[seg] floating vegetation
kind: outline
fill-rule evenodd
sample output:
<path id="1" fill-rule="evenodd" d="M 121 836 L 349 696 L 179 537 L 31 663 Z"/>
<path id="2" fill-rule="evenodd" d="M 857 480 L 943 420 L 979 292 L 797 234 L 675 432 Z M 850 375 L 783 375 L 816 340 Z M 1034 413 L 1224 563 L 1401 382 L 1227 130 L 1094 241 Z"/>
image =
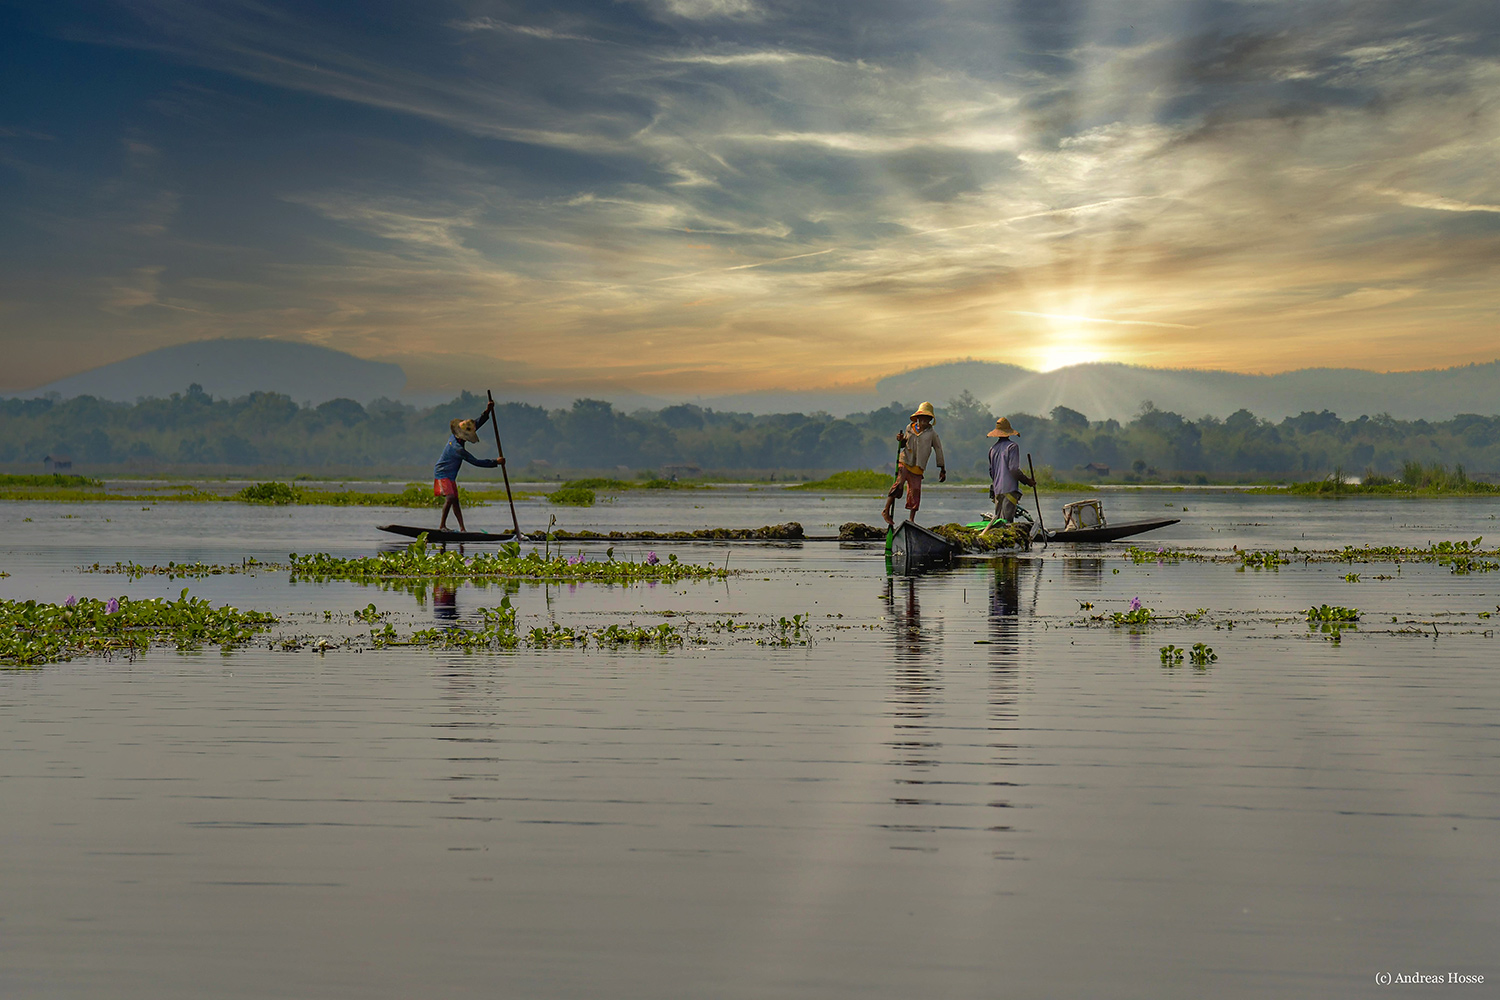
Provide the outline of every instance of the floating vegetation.
<path id="1" fill-rule="evenodd" d="M 612 549 L 603 560 L 546 555 L 535 550 L 522 555 L 518 542 L 507 543 L 495 554 L 480 553 L 468 558 L 457 552 L 428 550 L 424 535 L 406 549 L 368 557 L 340 558 L 325 553 L 289 556 L 289 566 L 295 580 L 375 582 L 397 579 L 465 580 L 499 578 L 615 583 L 630 583 L 642 581 L 669 582 L 685 579 L 723 578 L 730 572 L 724 568 L 683 563 L 672 553 L 664 560 L 648 558 L 642 561 L 613 559 Z"/>
<path id="2" fill-rule="evenodd" d="M 1140 600 L 1137 596 L 1131 600 L 1128 611 L 1110 613 L 1109 618 L 1112 624 L 1118 627 L 1129 626 L 1145 626 L 1150 624 L 1158 618 L 1151 609 L 1143 606 Z"/>
<path id="3" fill-rule="evenodd" d="M 1352 583 L 1356 583 L 1360 582 L 1360 574 L 1350 572 L 1352 573 L 1346 573 L 1343 578 L 1347 582 Z"/>
<path id="4" fill-rule="evenodd" d="M 839 526 L 839 541 L 870 541 L 883 539 L 886 533 L 886 529 L 858 522 L 845 522 Z"/>
<path id="5" fill-rule="evenodd" d="M 1324 604 L 1305 610 L 1307 622 L 1355 622 L 1359 620 L 1360 614 L 1358 609 Z"/>
<path id="6" fill-rule="evenodd" d="M 104 484 L 103 480 L 77 475 L 53 473 L 36 475 L 22 474 L 0 474 L 0 487 L 52 487 L 79 488 L 83 487 L 102 488 Z"/>
<path id="7" fill-rule="evenodd" d="M 274 615 L 255 611 L 244 612 L 229 606 L 213 607 L 207 600 L 189 597 L 186 587 L 177 602 L 163 599 L 133 600 L 125 596 L 107 600 L 70 598 L 62 604 L 12 601 L 0 601 L 0 662 L 29 666 L 64 660 L 84 654 L 105 654 L 117 651 L 143 653 L 153 645 L 169 645 L 183 651 L 211 644 L 227 650 L 250 641 L 278 620 Z"/>
<path id="8" fill-rule="evenodd" d="M 1290 564 L 1290 558 L 1277 551 L 1251 551 L 1239 550 L 1235 553 L 1240 562 L 1240 569 L 1250 568 L 1255 569 L 1277 570 L 1280 566 Z"/>
<path id="9" fill-rule="evenodd" d="M 132 562 L 117 562 L 113 564 L 95 564 L 79 567 L 80 572 L 124 575 L 132 579 L 138 579 L 148 576 L 167 576 L 169 580 L 180 578 L 198 578 L 219 575 L 249 573 L 261 570 L 278 570 L 287 568 L 279 564 L 264 563 L 250 556 L 238 564 L 177 563 L 169 561 L 165 566 L 155 564 L 148 566 Z"/>
<path id="10" fill-rule="evenodd" d="M 262 482 L 245 488 L 227 499 L 256 504 L 273 505 L 365 506 L 415 508 L 437 508 L 442 506 L 443 498 L 433 494 L 431 485 L 409 482 L 401 492 L 366 492 L 350 490 L 320 490 L 278 482 Z M 462 504 L 469 507 L 486 505 L 487 494 L 482 494 L 460 487 L 459 493 Z"/>
<path id="11" fill-rule="evenodd" d="M 838 491 L 885 492 L 891 485 L 895 478 L 892 474 L 875 470 L 873 469 L 840 471 L 824 479 L 798 484 L 788 488 L 792 490 L 817 491 Z"/>
<path id="12" fill-rule="evenodd" d="M 1462 465 L 1458 465 L 1451 471 L 1441 463 L 1426 466 L 1418 461 L 1405 462 L 1400 478 L 1393 478 L 1368 469 L 1360 482 L 1354 482 L 1339 468 L 1322 480 L 1294 484 L 1283 487 L 1263 488 L 1252 492 L 1279 492 L 1318 496 L 1375 495 L 1434 496 L 1457 495 L 1484 495 L 1500 493 L 1500 486 L 1471 480 Z"/>
<path id="13" fill-rule="evenodd" d="M 0 500 L 63 502 L 194 502 L 215 501 L 223 499 L 217 495 L 189 484 L 174 485 L 162 489 L 170 489 L 170 493 L 153 492 L 148 494 L 122 493 L 110 493 L 105 490 L 103 482 L 82 477 L 62 477 L 82 482 L 57 486 L 48 484 L 37 486 L 0 484 Z M 35 477 L 14 477 L 25 479 L 47 479 L 51 477 L 39 476 Z"/>
<path id="14" fill-rule="evenodd" d="M 1209 558 L 1204 554 L 1190 551 L 1160 547 L 1154 550 L 1137 546 L 1132 544 L 1124 552 L 1124 557 L 1138 564 L 1151 562 L 1162 563 L 1177 563 L 1183 561 L 1205 561 Z"/>
<path id="15" fill-rule="evenodd" d="M 561 505 L 592 507 L 596 500 L 596 492 L 593 488 L 571 484 L 560 487 L 547 495 L 548 502 Z"/>

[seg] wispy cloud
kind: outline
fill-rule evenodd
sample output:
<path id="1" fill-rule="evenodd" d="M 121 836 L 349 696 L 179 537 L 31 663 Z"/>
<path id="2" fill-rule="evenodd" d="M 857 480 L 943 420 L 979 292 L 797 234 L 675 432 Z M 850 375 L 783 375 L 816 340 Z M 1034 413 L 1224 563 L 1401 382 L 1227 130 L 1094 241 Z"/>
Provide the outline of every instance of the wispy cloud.
<path id="1" fill-rule="evenodd" d="M 106 58 L 121 47 L 182 77 L 128 115 L 112 147 L 65 171 L 20 139 L 25 129 L 66 137 L 87 134 L 83 121 L 7 121 L 0 162 L 30 187 L 5 220 L 35 248 L 33 274 L 0 280 L 7 301 L 62 302 L 70 286 L 141 336 L 186 338 L 252 329 L 389 356 L 446 355 L 454 342 L 557 383 L 592 365 L 619 385 L 665 377 L 731 389 L 856 381 L 952 355 L 1039 361 L 1066 330 L 1086 332 L 1104 357 L 1263 369 L 1297 367 L 1312 344 L 1397 366 L 1467 360 L 1491 323 L 1500 195 L 1492 166 L 1500 135 L 1496 45 L 1478 6 L 1294 4 L 1163 5 L 1133 0 L 1054 5 L 795 5 L 745 0 L 644 0 L 586 8 L 444 2 L 350 21 L 280 0 L 226 3 L 137 0 L 84 27 L 59 19 L 56 32 Z M 80 343 L 106 328 L 58 306 Z M 630 363 L 607 361 L 622 338 L 631 344 Z M 1410 336 L 1440 312 L 1442 334 Z M 591 360 L 576 369 L 555 360 L 567 352 Z M 32 319 L 7 328 L 34 337 Z M 161 318 L 159 304 L 193 311 Z"/>

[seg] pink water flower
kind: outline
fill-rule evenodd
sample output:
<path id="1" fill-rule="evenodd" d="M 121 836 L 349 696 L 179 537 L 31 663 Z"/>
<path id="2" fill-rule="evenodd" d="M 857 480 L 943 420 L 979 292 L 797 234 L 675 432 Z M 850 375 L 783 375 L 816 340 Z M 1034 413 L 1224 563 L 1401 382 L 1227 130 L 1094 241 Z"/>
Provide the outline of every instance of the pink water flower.
<path id="1" fill-rule="evenodd" d="M 646 564 L 654 566 L 656 565 L 661 561 L 654 551 L 649 551 L 646 557 Z"/>
<path id="2" fill-rule="evenodd" d="M 1139 597 L 1133 597 L 1130 603 L 1129 607 L 1132 612 L 1141 610 L 1142 605 Z"/>
<path id="3" fill-rule="evenodd" d="M 110 598 L 106 605 L 105 610 L 107 614 L 114 614 L 118 612 L 120 607 L 118 600 L 114 598 Z"/>
<path id="4" fill-rule="evenodd" d="M 63 605 L 67 607 L 74 607 L 77 603 L 77 598 L 73 595 L 69 595 Z"/>
<path id="5" fill-rule="evenodd" d="M 568 559 L 568 565 L 578 565 L 584 562 L 584 556 L 581 552 Z"/>

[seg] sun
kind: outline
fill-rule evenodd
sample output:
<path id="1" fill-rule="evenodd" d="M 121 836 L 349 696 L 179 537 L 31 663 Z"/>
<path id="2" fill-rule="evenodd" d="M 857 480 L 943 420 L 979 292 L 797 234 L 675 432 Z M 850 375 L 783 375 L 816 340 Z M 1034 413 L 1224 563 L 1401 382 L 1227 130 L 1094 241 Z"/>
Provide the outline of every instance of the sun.
<path id="1" fill-rule="evenodd" d="M 1033 360 L 1039 371 L 1048 372 L 1064 367 L 1107 360 L 1106 355 L 1082 335 L 1076 332 L 1058 333 L 1044 343 L 1038 344 L 1033 354 Z"/>

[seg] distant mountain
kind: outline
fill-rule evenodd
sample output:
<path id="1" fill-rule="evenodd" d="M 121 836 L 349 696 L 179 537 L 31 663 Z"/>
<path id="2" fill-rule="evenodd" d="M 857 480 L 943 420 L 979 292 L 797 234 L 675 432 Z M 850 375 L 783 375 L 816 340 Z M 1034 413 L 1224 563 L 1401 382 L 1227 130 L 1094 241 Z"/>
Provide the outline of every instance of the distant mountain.
<path id="1" fill-rule="evenodd" d="M 347 353 L 307 344 L 267 339 L 225 339 L 194 342 L 160 349 L 87 371 L 31 390 L 10 394 L 30 398 L 57 392 L 64 398 L 88 395 L 130 403 L 140 397 L 169 397 L 196 382 L 213 397 L 234 399 L 259 390 L 287 394 L 297 403 L 320 403 L 339 397 L 365 402 L 381 397 L 397 398 L 406 384 L 406 375 L 398 365 L 364 360 Z"/>
<path id="2" fill-rule="evenodd" d="M 1118 364 L 1084 364 L 1041 373 L 1002 363 L 962 362 L 927 367 L 879 380 L 876 395 L 882 402 L 930 400 L 940 405 L 965 390 L 989 404 L 995 413 L 1023 412 L 1043 415 L 1061 404 L 1095 419 L 1127 420 L 1140 411 L 1143 400 L 1193 419 L 1208 415 L 1223 418 L 1242 408 L 1260 417 L 1278 420 L 1307 411 L 1331 410 L 1345 420 L 1385 412 L 1399 419 L 1447 420 L 1460 413 L 1500 414 L 1500 365 L 1499 361 L 1445 369 L 1384 373 L 1350 369 L 1307 369 L 1272 375 L 1251 375 L 1220 371 L 1157 369 Z"/>

